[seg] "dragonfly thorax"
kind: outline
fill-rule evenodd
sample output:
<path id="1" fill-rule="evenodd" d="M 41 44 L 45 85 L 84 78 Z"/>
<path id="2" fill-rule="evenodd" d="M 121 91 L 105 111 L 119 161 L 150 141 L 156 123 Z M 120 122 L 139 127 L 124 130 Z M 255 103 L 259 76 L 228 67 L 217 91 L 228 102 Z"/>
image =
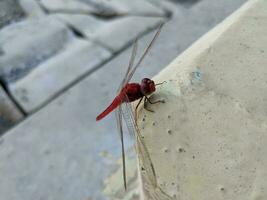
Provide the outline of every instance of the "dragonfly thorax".
<path id="1" fill-rule="evenodd" d="M 143 95 L 148 95 L 152 93 L 156 90 L 154 81 L 148 78 L 143 78 L 140 85 L 141 87 L 141 91 Z"/>

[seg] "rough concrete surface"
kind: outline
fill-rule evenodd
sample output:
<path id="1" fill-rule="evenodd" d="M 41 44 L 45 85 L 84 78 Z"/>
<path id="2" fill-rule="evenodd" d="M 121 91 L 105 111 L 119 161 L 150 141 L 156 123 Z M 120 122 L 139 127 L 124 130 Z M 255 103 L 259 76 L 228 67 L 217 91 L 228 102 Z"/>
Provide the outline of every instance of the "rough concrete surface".
<path id="1" fill-rule="evenodd" d="M 31 2 L 20 0 L 21 6 L 27 16 L 18 23 L 7 24 L 0 32 L 6 34 L 4 41 L 0 36 L 0 65 L 1 69 L 23 68 L 27 71 L 14 71 L 20 75 L 10 81 L 2 76 L 0 82 L 13 98 L 9 98 L 16 110 L 23 108 L 27 115 L 26 119 L 9 131 L 4 133 L 0 140 L 0 157 L 2 161 L 0 165 L 0 199 L 11 200 L 16 199 L 89 200 L 127 199 L 132 200 L 140 199 L 140 185 L 137 179 L 136 160 L 131 138 L 126 137 L 127 149 L 127 159 L 128 191 L 124 193 L 120 157 L 120 148 L 113 114 L 99 123 L 95 123 L 95 116 L 110 103 L 125 72 L 131 52 L 130 43 L 139 37 L 138 58 L 154 34 L 154 30 L 162 19 L 167 21 L 157 41 L 136 73 L 133 79 L 138 81 L 145 76 L 151 77 L 162 69 L 181 52 L 201 36 L 239 7 L 246 0 L 229 1 L 203 0 L 186 5 L 178 1 L 150 1 L 141 5 L 133 2 L 129 5 L 115 0 L 100 7 L 98 0 L 81 0 L 55 1 L 54 5 L 45 0 Z M 26 24 L 31 24 L 34 19 L 36 27 L 28 28 L 33 32 L 25 32 Z M 37 48 L 46 46 L 46 52 Z M 39 62 L 27 62 L 35 59 Z M 41 26 L 42 21 L 48 21 Z M 29 91 L 25 93 L 24 87 Z M 14 64 L 15 60 L 20 60 Z"/>
<path id="2" fill-rule="evenodd" d="M 150 180 L 151 173 L 147 173 L 146 170 L 140 170 L 143 177 L 144 195 L 148 199 L 179 199 L 202 200 L 211 199 L 246 200 L 266 199 L 266 156 L 267 131 L 265 106 L 266 108 L 266 69 L 267 57 L 264 49 L 267 43 L 266 35 L 267 31 L 266 25 L 267 3 L 263 0 L 252 0 L 214 29 L 203 37 L 176 59 L 165 69 L 155 77 L 156 82 L 167 81 L 151 99 L 164 98 L 167 103 L 154 105 L 150 108 L 157 111 L 152 114 L 140 109 L 139 125 L 155 169 L 157 183 L 155 187 Z M 140 167 L 148 166 L 145 159 Z M 163 194 L 167 195 L 163 198 L 156 197 Z"/>

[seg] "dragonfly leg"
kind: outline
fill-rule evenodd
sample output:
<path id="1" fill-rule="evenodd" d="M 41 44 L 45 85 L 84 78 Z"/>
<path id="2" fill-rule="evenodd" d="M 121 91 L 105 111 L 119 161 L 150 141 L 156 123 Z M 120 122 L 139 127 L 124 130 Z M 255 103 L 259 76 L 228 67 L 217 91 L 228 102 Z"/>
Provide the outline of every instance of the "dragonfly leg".
<path id="1" fill-rule="evenodd" d="M 135 108 L 135 117 L 134 115 L 135 119 L 136 124 L 137 122 L 137 110 L 140 104 L 143 99 L 143 96 L 139 101 Z"/>
<path id="2" fill-rule="evenodd" d="M 145 109 L 150 112 L 154 112 L 154 111 L 148 108 L 147 105 L 147 100 L 149 102 L 150 101 L 145 95 L 144 105 L 144 109 Z"/>
<path id="3" fill-rule="evenodd" d="M 148 108 L 146 102 L 146 101 L 145 99 L 144 109 L 150 112 L 154 112 L 154 110 Z"/>
<path id="4" fill-rule="evenodd" d="M 165 101 L 163 100 L 158 100 L 153 102 L 146 96 L 145 95 L 145 100 L 146 100 L 151 104 L 161 103 L 165 103 Z"/>
<path id="5" fill-rule="evenodd" d="M 145 102 L 144 107 L 147 111 L 154 112 L 153 110 L 147 108 L 146 103 L 147 102 L 149 102 L 151 104 L 161 103 L 165 103 L 165 101 L 163 100 L 159 100 L 152 102 L 146 95 L 145 97 Z"/>
<path id="6" fill-rule="evenodd" d="M 163 81 L 163 82 L 155 84 L 155 86 L 165 84 L 163 83 L 168 83 L 165 81 Z"/>

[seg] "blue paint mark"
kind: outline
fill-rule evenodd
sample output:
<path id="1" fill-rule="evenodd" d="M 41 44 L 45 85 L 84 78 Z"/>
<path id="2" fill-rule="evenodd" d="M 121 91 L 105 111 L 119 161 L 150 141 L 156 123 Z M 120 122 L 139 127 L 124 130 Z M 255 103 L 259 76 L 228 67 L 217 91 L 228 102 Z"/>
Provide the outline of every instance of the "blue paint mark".
<path id="1" fill-rule="evenodd" d="M 194 72 L 192 72 L 193 77 L 197 80 L 200 81 L 202 80 L 202 76 L 200 72 L 198 71 Z"/>

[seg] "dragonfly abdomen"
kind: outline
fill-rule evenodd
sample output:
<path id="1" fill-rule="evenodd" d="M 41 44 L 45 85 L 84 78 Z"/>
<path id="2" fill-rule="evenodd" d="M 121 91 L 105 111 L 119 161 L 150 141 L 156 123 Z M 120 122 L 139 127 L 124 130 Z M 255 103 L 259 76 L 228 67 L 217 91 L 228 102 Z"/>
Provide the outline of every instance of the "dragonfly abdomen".
<path id="1" fill-rule="evenodd" d="M 116 96 L 115 98 L 109 106 L 100 114 L 96 117 L 96 121 L 98 121 L 102 119 L 115 109 L 119 106 L 122 102 L 120 95 Z"/>

